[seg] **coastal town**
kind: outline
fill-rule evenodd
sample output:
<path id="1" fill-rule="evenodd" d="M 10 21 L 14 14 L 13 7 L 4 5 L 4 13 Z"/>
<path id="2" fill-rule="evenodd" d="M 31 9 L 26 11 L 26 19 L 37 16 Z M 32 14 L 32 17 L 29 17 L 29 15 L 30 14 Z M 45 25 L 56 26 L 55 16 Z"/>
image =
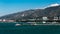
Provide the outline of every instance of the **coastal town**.
<path id="1" fill-rule="evenodd" d="M 17 20 L 5 19 L 0 19 L 0 22 L 43 22 L 41 23 L 50 22 L 60 22 L 60 17 L 47 17 L 45 16 L 40 19 L 34 18 L 36 19 L 25 19 Z"/>

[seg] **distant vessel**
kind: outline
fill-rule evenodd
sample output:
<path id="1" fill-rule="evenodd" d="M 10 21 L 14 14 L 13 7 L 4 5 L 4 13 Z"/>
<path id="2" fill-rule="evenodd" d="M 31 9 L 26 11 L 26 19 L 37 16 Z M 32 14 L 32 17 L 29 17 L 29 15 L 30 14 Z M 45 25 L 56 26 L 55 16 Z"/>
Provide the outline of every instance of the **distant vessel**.
<path id="1" fill-rule="evenodd" d="M 46 23 L 44 20 L 43 23 Z"/>
<path id="2" fill-rule="evenodd" d="M 17 26 L 21 26 L 21 24 L 14 24 Z"/>
<path id="3" fill-rule="evenodd" d="M 34 25 L 39 25 L 35 23 Z"/>

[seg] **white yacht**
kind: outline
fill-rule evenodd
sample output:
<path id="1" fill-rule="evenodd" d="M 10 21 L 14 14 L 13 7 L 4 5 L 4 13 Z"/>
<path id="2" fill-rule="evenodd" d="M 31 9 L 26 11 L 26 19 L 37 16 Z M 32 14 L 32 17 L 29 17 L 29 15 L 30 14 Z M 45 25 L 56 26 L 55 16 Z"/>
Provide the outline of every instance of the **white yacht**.
<path id="1" fill-rule="evenodd" d="M 19 23 L 15 24 L 15 26 L 21 26 L 21 24 L 17 24 Z"/>

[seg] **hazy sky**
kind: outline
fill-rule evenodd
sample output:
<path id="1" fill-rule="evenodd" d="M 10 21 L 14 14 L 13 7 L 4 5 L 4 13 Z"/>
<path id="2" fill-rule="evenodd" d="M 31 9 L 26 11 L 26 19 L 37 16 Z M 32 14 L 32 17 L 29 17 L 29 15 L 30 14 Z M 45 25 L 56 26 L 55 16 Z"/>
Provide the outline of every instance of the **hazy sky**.
<path id="1" fill-rule="evenodd" d="M 57 3 L 60 4 L 60 0 L 0 0 L 0 16 L 6 15 L 11 13 L 15 13 L 21 11 L 27 10 L 30 9 L 43 8 L 49 6 L 51 4 Z"/>

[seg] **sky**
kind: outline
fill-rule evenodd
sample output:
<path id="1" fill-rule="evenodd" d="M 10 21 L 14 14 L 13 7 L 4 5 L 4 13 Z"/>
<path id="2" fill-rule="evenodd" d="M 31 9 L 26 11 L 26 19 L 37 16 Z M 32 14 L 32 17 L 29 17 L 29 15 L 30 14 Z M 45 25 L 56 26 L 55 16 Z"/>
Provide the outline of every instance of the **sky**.
<path id="1" fill-rule="evenodd" d="M 0 0 L 0 16 L 3 16 L 9 14 L 16 13 L 17 12 L 21 12 L 25 10 L 34 9 L 44 9 L 44 8 L 49 6 L 51 4 L 55 4 L 56 3 L 60 4 L 60 0 Z"/>

